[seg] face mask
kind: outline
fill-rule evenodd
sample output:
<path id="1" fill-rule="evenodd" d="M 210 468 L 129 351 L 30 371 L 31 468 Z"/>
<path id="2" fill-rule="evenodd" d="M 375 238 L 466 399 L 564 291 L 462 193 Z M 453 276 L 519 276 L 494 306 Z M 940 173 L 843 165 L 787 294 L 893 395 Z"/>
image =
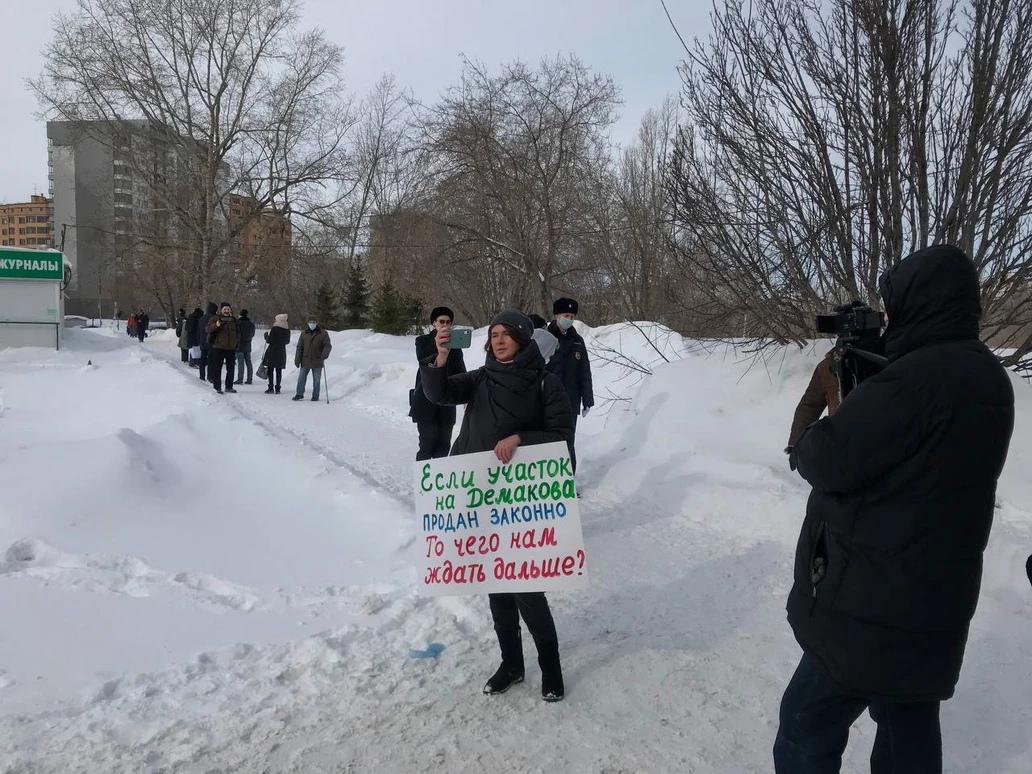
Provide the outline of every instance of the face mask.
<path id="1" fill-rule="evenodd" d="M 564 331 L 569 330 L 574 324 L 574 320 L 572 319 L 560 317 L 557 322 L 560 329 Z"/>
<path id="2" fill-rule="evenodd" d="M 314 331 L 317 327 L 317 323 L 315 322 L 309 322 L 308 324 L 308 328 L 310 331 Z"/>

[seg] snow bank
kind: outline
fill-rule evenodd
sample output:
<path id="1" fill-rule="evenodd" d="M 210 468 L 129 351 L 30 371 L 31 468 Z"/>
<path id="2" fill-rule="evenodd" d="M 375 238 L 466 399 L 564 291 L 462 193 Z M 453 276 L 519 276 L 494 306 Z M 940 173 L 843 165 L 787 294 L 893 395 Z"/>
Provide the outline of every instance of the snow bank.
<path id="1" fill-rule="evenodd" d="M 484 598 L 423 599 L 412 593 L 418 530 L 410 511 L 415 430 L 405 412 L 415 371 L 413 339 L 355 331 L 337 333 L 327 372 L 331 404 L 290 403 L 293 369 L 284 374 L 285 395 L 268 397 L 257 384 L 221 398 L 179 362 L 173 333 L 157 332 L 142 345 L 105 329 L 68 331 L 66 351 L 0 351 L 0 617 L 0 769 L 55 772 L 140 771 L 661 771 L 768 772 L 780 695 L 800 654 L 782 613 L 807 486 L 787 469 L 783 453 L 792 411 L 824 347 L 785 349 L 759 362 L 643 324 L 581 330 L 592 352 L 598 408 L 578 425 L 584 535 L 594 568 L 590 589 L 551 596 L 564 656 L 569 697 L 561 705 L 543 706 L 529 641 L 527 683 L 502 697 L 482 697 L 479 688 L 496 663 L 494 638 Z M 1030 387 L 1017 381 L 1018 424 L 987 557 L 983 595 L 957 697 L 942 710 L 948 771 L 1023 772 L 1027 767 L 1032 700 L 1032 602 L 1022 565 L 1032 543 Z M 843 770 L 865 772 L 874 728 L 866 718 L 857 724 Z M 483 328 L 466 354 L 469 368 L 483 363 Z M 437 657 L 412 658 L 433 643 L 445 646 Z"/>

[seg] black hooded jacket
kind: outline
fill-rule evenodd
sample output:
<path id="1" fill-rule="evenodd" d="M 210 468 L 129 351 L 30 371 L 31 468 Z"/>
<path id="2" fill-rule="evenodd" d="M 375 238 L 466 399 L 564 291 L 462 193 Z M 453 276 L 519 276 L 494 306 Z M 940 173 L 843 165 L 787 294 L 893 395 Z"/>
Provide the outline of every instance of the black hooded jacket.
<path id="1" fill-rule="evenodd" d="M 187 342 L 188 348 L 199 345 L 198 333 L 200 321 L 203 316 L 203 312 L 199 308 L 195 308 L 187 318 L 184 324 L 187 334 Z"/>
<path id="2" fill-rule="evenodd" d="M 811 426 L 793 448 L 792 460 L 813 489 L 798 544 L 787 616 L 802 647 L 816 657 L 844 693 L 900 701 L 942 700 L 951 697 L 960 673 L 969 625 L 978 601 L 984 551 L 993 519 L 996 483 L 1004 464 L 1014 421 L 1014 394 L 1008 375 L 978 337 L 980 308 L 978 275 L 971 261 L 956 247 L 936 246 L 911 254 L 882 279 L 881 290 L 889 321 L 884 338 L 889 365 L 851 392 L 834 415 Z"/>
<path id="3" fill-rule="evenodd" d="M 218 309 L 215 303 L 212 302 L 207 305 L 207 311 L 200 319 L 197 328 L 197 343 L 203 351 L 211 348 L 207 331 L 208 325 L 212 318 L 216 317 L 218 313 Z"/>
<path id="4" fill-rule="evenodd" d="M 236 351 L 246 353 L 251 352 L 253 338 L 255 334 L 256 328 L 254 324 L 247 315 L 242 314 L 237 320 L 238 341 Z"/>
<path id="5" fill-rule="evenodd" d="M 425 365 L 420 368 L 421 383 L 427 398 L 439 405 L 466 405 L 462 426 L 451 451 L 454 455 L 492 450 L 499 441 L 513 434 L 519 434 L 523 446 L 554 442 L 569 442 L 573 432 L 572 414 L 569 401 L 559 379 L 546 371 L 544 361 L 535 343 L 531 342 L 523 348 L 511 363 L 499 363 L 489 351 L 485 366 L 470 372 L 449 376 L 446 369 Z"/>

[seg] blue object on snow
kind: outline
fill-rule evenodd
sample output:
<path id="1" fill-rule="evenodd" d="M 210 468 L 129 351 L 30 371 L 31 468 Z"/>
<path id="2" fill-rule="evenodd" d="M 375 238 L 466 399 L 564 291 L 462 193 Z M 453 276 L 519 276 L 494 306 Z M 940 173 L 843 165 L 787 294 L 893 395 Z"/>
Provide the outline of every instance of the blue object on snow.
<path id="1" fill-rule="evenodd" d="M 446 647 L 444 644 L 433 642 L 434 643 L 429 643 L 425 650 L 409 650 L 409 658 L 416 659 L 437 658 Z"/>

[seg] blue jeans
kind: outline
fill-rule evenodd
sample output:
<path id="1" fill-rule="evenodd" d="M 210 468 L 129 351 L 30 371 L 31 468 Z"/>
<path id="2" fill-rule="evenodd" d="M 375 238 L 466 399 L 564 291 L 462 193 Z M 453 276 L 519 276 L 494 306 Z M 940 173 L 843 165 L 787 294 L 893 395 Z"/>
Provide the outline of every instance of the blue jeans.
<path id="1" fill-rule="evenodd" d="M 805 652 L 782 698 L 779 729 L 773 750 L 776 774 L 837 774 L 841 767 L 841 758 L 847 744 L 850 726 L 867 709 L 878 726 L 870 762 L 872 774 L 942 774 L 942 751 L 938 701 L 904 703 L 844 695 L 837 688 L 816 659 Z"/>
<path id="2" fill-rule="evenodd" d="M 251 350 L 245 352 L 241 351 L 236 351 L 236 367 L 237 383 L 241 383 L 244 378 L 244 370 L 246 364 L 246 381 L 251 384 L 253 377 L 253 372 L 251 356 Z"/>
<path id="3" fill-rule="evenodd" d="M 314 378 L 312 400 L 317 400 L 320 395 L 320 391 L 322 372 L 322 368 L 310 368 L 300 367 L 296 391 L 296 395 L 303 397 L 305 392 L 309 373 L 313 375 Z"/>

